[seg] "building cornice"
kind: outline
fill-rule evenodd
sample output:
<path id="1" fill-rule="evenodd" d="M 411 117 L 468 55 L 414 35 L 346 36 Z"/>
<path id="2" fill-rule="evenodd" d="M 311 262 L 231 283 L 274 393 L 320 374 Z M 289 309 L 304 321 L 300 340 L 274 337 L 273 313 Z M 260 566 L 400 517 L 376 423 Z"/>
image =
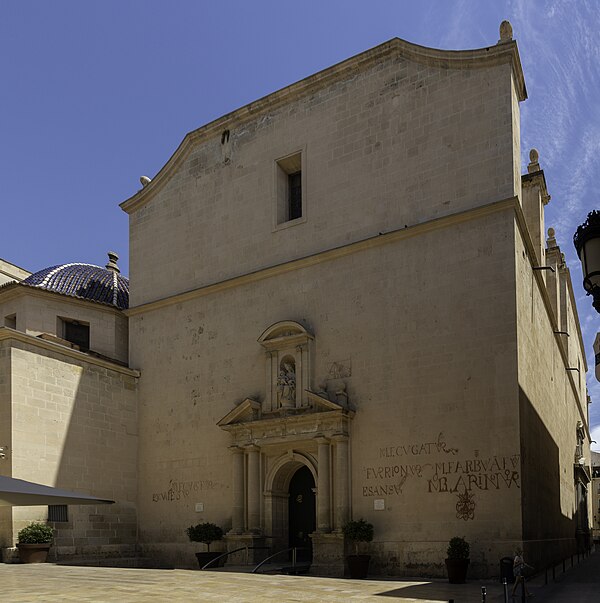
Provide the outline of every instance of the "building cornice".
<path id="1" fill-rule="evenodd" d="M 124 311 L 127 316 L 134 316 L 200 297 L 210 295 L 325 262 L 330 261 L 365 250 L 385 245 L 457 224 L 480 218 L 484 216 L 509 209 L 519 204 L 518 197 L 510 198 L 480 206 L 476 208 L 434 219 L 415 225 L 399 229 L 300 258 L 260 269 L 253 272 L 210 284 L 188 291 L 139 305 Z"/>
<path id="2" fill-rule="evenodd" d="M 479 69 L 501 64 L 510 64 L 517 84 L 519 101 L 525 100 L 527 95 L 522 68 L 517 45 L 514 40 L 507 41 L 488 47 L 469 50 L 444 50 L 425 47 L 395 38 L 323 70 L 235 110 L 187 134 L 171 157 L 158 173 L 147 185 L 119 205 L 126 213 L 131 214 L 153 198 L 163 187 L 186 158 L 193 147 L 213 137 L 222 135 L 223 130 L 237 128 L 269 111 L 272 111 L 303 96 L 313 93 L 317 89 L 353 74 L 378 61 L 394 52 L 407 59 L 430 66 L 446 69 Z"/>
<path id="3" fill-rule="evenodd" d="M 78 361 L 97 366 L 135 378 L 140 377 L 140 372 L 106 360 L 92 356 L 74 349 L 46 340 L 6 327 L 0 327 L 0 342 L 10 340 L 16 341 L 64 356 Z"/>

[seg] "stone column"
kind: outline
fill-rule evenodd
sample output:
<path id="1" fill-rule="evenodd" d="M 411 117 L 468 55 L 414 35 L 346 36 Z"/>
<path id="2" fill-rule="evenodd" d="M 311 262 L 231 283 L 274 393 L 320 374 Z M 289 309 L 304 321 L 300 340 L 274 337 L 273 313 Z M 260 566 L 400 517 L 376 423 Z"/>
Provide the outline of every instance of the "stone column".
<path id="1" fill-rule="evenodd" d="M 330 501 L 330 447 L 329 440 L 324 437 L 317 438 L 318 448 L 318 472 L 317 495 L 317 531 L 321 533 L 327 533 L 331 531 L 331 525 L 330 518 L 331 514 Z"/>
<path id="2" fill-rule="evenodd" d="M 349 470 L 348 447 L 348 436 L 344 434 L 336 434 L 332 438 L 336 443 L 335 466 L 336 477 L 335 482 L 335 509 L 336 513 L 335 524 L 335 528 L 336 532 L 340 532 L 343 526 L 349 519 L 349 492 Z"/>
<path id="3" fill-rule="evenodd" d="M 261 491 L 260 480 L 260 448 L 256 446 L 252 445 L 245 448 L 248 452 L 248 531 L 257 534 L 261 532 L 260 519 L 260 495 Z"/>
<path id="4" fill-rule="evenodd" d="M 233 456 L 232 489 L 233 496 L 232 517 L 232 525 L 231 534 L 241 534 L 244 530 L 244 451 L 236 445 L 229 448 Z"/>
<path id="5" fill-rule="evenodd" d="M 295 368 L 296 378 L 296 399 L 294 404 L 296 408 L 300 408 L 302 406 L 303 390 L 303 351 L 302 346 L 296 346 L 296 353 L 295 358 L 296 364 Z"/>

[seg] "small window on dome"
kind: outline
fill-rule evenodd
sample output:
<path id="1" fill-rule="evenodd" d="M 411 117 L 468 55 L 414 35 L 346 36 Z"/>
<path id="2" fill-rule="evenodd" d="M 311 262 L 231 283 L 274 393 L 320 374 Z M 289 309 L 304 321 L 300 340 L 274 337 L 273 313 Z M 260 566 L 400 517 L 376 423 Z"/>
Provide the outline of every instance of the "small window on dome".
<path id="1" fill-rule="evenodd" d="M 62 318 L 61 321 L 63 326 L 62 333 L 62 338 L 79 347 L 80 350 L 86 352 L 90 350 L 90 329 L 89 324 L 69 319 Z"/>

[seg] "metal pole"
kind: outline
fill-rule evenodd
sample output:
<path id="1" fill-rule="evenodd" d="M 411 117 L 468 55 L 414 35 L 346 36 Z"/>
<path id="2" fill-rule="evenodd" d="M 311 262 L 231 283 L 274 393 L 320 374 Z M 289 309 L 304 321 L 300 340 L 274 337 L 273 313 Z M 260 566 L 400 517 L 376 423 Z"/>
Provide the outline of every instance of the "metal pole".
<path id="1" fill-rule="evenodd" d="M 483 586 L 481 588 L 481 599 L 482 603 L 486 603 L 486 588 L 487 587 Z"/>
<path id="2" fill-rule="evenodd" d="M 507 603 L 508 603 L 508 590 L 507 579 L 505 578 L 503 578 L 503 582 L 504 598 L 504 602 Z"/>
<path id="3" fill-rule="evenodd" d="M 296 565 L 297 551 L 296 547 L 294 547 L 292 553 L 292 566 L 295 567 Z"/>
<path id="4" fill-rule="evenodd" d="M 521 589 L 522 593 L 521 597 L 522 599 L 522 603 L 526 603 L 527 599 L 526 594 L 525 579 L 524 575 L 521 575 Z"/>

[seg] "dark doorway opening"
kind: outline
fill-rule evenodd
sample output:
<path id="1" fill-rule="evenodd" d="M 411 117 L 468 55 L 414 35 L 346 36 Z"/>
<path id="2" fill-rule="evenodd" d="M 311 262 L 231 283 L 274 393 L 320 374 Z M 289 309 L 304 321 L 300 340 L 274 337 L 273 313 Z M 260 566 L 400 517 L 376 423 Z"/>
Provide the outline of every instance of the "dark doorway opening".
<path id="1" fill-rule="evenodd" d="M 302 466 L 292 477 L 289 487 L 289 548 L 298 547 L 302 549 L 297 552 L 297 561 L 312 561 L 312 542 L 309 535 L 315 531 L 316 525 L 315 482 L 312 474 L 308 467 Z"/>

